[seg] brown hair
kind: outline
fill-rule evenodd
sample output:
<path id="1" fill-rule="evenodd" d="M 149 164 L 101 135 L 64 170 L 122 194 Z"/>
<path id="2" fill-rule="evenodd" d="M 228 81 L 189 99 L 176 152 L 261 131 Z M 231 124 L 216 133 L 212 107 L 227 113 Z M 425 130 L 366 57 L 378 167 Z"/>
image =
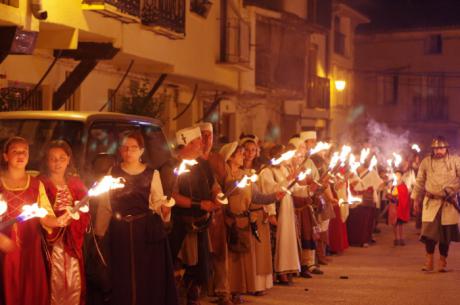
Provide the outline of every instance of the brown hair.
<path id="1" fill-rule="evenodd" d="M 65 174 L 66 177 L 76 174 L 76 170 L 73 161 L 73 155 L 72 150 L 70 146 L 66 141 L 62 140 L 52 140 L 46 147 L 41 166 L 41 173 L 48 176 L 49 175 L 48 160 L 50 150 L 55 148 L 59 148 L 63 150 L 69 158 L 69 163 L 66 169 Z"/>
<path id="2" fill-rule="evenodd" d="M 145 147 L 145 143 L 144 138 L 140 131 L 129 131 L 124 134 L 123 135 L 121 139 L 120 144 L 121 145 L 125 139 L 130 138 L 136 140 L 137 143 L 141 149 L 144 149 Z"/>
<path id="3" fill-rule="evenodd" d="M 29 144 L 27 140 L 25 138 L 17 136 L 13 136 L 13 137 L 8 138 L 5 142 L 3 146 L 3 152 L 4 154 L 8 153 L 8 152 L 10 148 L 13 144 L 21 143 L 26 145 L 29 146 Z M 8 165 L 8 164 L 4 159 L 2 155 L 0 166 L 1 165 L 2 170 L 3 169 L 7 169 Z"/>

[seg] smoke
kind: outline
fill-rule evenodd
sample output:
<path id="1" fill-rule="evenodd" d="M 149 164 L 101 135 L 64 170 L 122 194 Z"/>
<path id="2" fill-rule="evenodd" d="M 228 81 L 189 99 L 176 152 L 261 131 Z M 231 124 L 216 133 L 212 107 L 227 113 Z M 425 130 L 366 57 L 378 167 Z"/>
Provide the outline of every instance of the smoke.
<path id="1" fill-rule="evenodd" d="M 388 158 L 392 158 L 392 152 L 400 153 L 404 153 L 410 146 L 409 135 L 409 131 L 399 132 L 395 130 L 391 130 L 386 124 L 380 123 L 372 119 L 370 119 L 366 127 L 367 132 L 369 136 L 368 140 L 369 144 L 377 150 L 380 157 Z"/>

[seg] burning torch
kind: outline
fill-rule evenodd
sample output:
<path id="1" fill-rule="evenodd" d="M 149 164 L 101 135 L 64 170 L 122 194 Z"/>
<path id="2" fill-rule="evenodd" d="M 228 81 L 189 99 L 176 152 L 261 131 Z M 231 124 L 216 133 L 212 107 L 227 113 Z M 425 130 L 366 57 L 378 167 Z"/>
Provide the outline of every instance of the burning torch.
<path id="1" fill-rule="evenodd" d="M 8 220 L 4 222 L 0 223 L 0 232 L 16 223 L 21 223 L 33 218 L 41 218 L 45 217 L 48 213 L 46 209 L 39 207 L 37 203 L 33 203 L 32 205 L 24 205 L 22 208 L 22 213 L 16 217 Z M 7 208 L 7 203 L 2 199 L 0 202 L 0 211 L 6 212 Z"/>

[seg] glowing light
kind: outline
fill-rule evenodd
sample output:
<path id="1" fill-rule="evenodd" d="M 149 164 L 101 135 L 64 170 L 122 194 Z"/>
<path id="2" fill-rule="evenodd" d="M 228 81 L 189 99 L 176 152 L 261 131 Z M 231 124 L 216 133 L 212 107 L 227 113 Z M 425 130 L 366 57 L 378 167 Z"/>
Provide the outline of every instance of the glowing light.
<path id="1" fill-rule="evenodd" d="M 23 222 L 32 218 L 41 218 L 45 217 L 48 213 L 46 209 L 39 207 L 37 203 L 35 203 L 31 205 L 24 205 L 22 208 L 22 212 L 17 218 L 19 222 Z"/>
<path id="2" fill-rule="evenodd" d="M 314 148 L 310 150 L 310 155 L 313 155 L 321 151 L 330 149 L 331 146 L 332 145 L 326 142 L 318 142 Z"/>
<path id="3" fill-rule="evenodd" d="M 350 154 L 349 161 L 350 171 L 355 174 L 357 174 L 357 170 L 361 164 L 361 163 L 356 161 L 356 157 L 352 154 Z"/>
<path id="4" fill-rule="evenodd" d="M 339 157 L 339 158 L 341 162 L 341 166 L 344 166 L 348 156 L 351 152 L 352 150 L 350 146 L 344 145 L 341 150 Z"/>
<path id="5" fill-rule="evenodd" d="M 188 167 L 191 167 L 199 163 L 195 160 L 190 160 L 184 159 L 179 166 L 179 167 L 174 169 L 174 174 L 177 176 L 179 176 L 190 171 Z"/>
<path id="6" fill-rule="evenodd" d="M 4 214 L 7 211 L 8 207 L 7 203 L 4 199 L 3 195 L 1 193 L 0 196 L 0 216 Z"/>
<path id="7" fill-rule="evenodd" d="M 250 184 L 250 182 L 256 182 L 258 179 L 258 175 L 254 174 L 253 174 L 250 176 L 245 175 L 236 185 L 239 188 L 244 188 Z"/>
<path id="8" fill-rule="evenodd" d="M 373 155 L 373 157 L 371 159 L 370 164 L 368 170 L 371 171 L 375 168 L 373 167 L 376 167 L 378 163 L 377 159 L 375 155 Z"/>
<path id="9" fill-rule="evenodd" d="M 281 164 L 282 162 L 287 161 L 291 159 L 295 156 L 296 152 L 296 150 L 291 150 L 282 154 L 278 159 L 274 159 L 274 157 L 271 161 L 271 164 L 276 166 L 277 165 Z"/>
<path id="10" fill-rule="evenodd" d="M 401 165 L 402 160 L 402 156 L 398 154 L 394 153 L 393 152 L 394 159 L 394 163 L 395 167 L 399 167 L 400 163 Z"/>
<path id="11" fill-rule="evenodd" d="M 300 181 L 304 180 L 309 174 L 310 176 L 312 171 L 311 168 L 308 168 L 308 169 L 304 171 L 299 173 L 297 177 L 297 180 Z"/>
<path id="12" fill-rule="evenodd" d="M 122 177 L 116 178 L 113 177 L 109 175 L 108 176 L 104 176 L 100 181 L 96 182 L 94 186 L 88 190 L 88 195 L 91 197 L 98 196 L 111 190 L 125 187 L 124 183 L 125 181 Z"/>
<path id="13" fill-rule="evenodd" d="M 360 157 L 360 163 L 363 164 L 364 164 L 364 163 L 367 159 L 370 153 L 370 148 L 364 148 L 361 150 Z"/>
<path id="14" fill-rule="evenodd" d="M 334 152 L 331 158 L 329 166 L 329 170 L 332 170 L 337 164 L 339 160 L 340 159 L 339 154 L 338 152 Z"/>
<path id="15" fill-rule="evenodd" d="M 346 87 L 346 81 L 344 80 L 336 80 L 335 82 L 335 86 L 338 92 L 339 91 L 343 91 Z"/>
<path id="16" fill-rule="evenodd" d="M 418 153 L 422 152 L 421 151 L 421 150 L 418 144 L 413 144 L 411 148 L 413 149 L 411 150 L 414 150 Z"/>

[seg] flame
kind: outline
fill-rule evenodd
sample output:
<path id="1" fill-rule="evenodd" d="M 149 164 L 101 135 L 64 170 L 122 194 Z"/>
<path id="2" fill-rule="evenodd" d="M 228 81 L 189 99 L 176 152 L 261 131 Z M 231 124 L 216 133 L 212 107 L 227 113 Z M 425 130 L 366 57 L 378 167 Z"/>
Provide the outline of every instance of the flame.
<path id="1" fill-rule="evenodd" d="M 115 189 L 122 188 L 126 185 L 124 185 L 125 180 L 121 177 L 117 178 L 113 178 L 112 176 L 108 175 L 109 176 L 104 176 L 100 181 L 96 182 L 94 186 L 88 190 L 88 195 L 91 197 L 98 196 L 111 190 Z"/>
<path id="2" fill-rule="evenodd" d="M 355 174 L 357 174 L 357 170 L 361 163 L 356 161 L 356 157 L 352 154 L 350 154 L 349 161 L 350 171 Z"/>
<path id="3" fill-rule="evenodd" d="M 297 177 L 297 180 L 300 181 L 304 180 L 309 174 L 310 176 L 312 171 L 311 168 L 309 168 L 304 171 L 299 173 Z"/>
<path id="4" fill-rule="evenodd" d="M 367 159 L 370 153 L 370 148 L 364 148 L 361 150 L 360 157 L 360 163 L 363 164 Z"/>
<path id="5" fill-rule="evenodd" d="M 356 197 L 353 196 L 350 190 L 350 186 L 348 184 L 347 193 L 347 200 L 348 204 L 356 203 L 361 202 L 362 202 L 362 198 Z"/>
<path id="6" fill-rule="evenodd" d="M 421 151 L 421 150 L 418 144 L 413 144 L 411 148 L 416 151 L 418 152 L 416 153 L 420 153 Z"/>
<path id="7" fill-rule="evenodd" d="M 281 164 L 282 162 L 287 161 L 291 159 L 295 156 L 296 152 L 296 150 L 291 150 L 282 154 L 278 159 L 274 159 L 274 157 L 271 161 L 271 164 L 276 166 L 277 165 Z"/>
<path id="8" fill-rule="evenodd" d="M 179 166 L 179 167 L 174 169 L 174 174 L 177 176 L 179 176 L 190 171 L 187 167 L 191 167 L 199 163 L 195 160 L 190 160 L 184 159 Z"/>
<path id="9" fill-rule="evenodd" d="M 249 185 L 251 181 L 252 182 L 256 182 L 258 179 L 258 175 L 254 174 L 253 174 L 250 176 L 245 175 L 237 184 L 236 186 L 239 188 L 243 188 Z"/>
<path id="10" fill-rule="evenodd" d="M 318 142 L 314 148 L 310 150 L 310 155 L 313 155 L 321 151 L 330 149 L 331 146 L 332 145 L 326 142 Z"/>
<path id="11" fill-rule="evenodd" d="M 387 165 L 391 168 L 392 168 L 393 160 L 392 159 L 388 159 L 387 161 Z"/>
<path id="12" fill-rule="evenodd" d="M 48 213 L 46 209 L 39 207 L 37 203 L 33 203 L 32 205 L 25 205 L 22 207 L 22 211 L 23 211 L 18 217 L 21 222 L 28 220 L 32 218 L 37 218 L 35 217 L 41 218 L 45 217 Z"/>
<path id="13" fill-rule="evenodd" d="M 0 195 L 0 216 L 4 214 L 7 210 L 8 209 L 8 205 L 7 203 L 4 199 L 3 195 L 1 193 Z"/>
<path id="14" fill-rule="evenodd" d="M 397 167 L 401 164 L 402 160 L 402 159 L 401 155 L 394 153 L 393 152 L 394 159 L 394 163 L 395 167 Z"/>
<path id="15" fill-rule="evenodd" d="M 341 165 L 344 166 L 348 156 L 351 152 L 351 150 L 352 150 L 350 146 L 344 145 L 341 150 L 339 158 L 341 162 Z"/>
<path id="16" fill-rule="evenodd" d="M 370 164 L 368 170 L 368 171 L 372 171 L 376 166 L 378 162 L 376 157 L 374 154 L 373 157 L 371 159 Z"/>
<path id="17" fill-rule="evenodd" d="M 398 182 L 397 177 L 395 174 L 396 173 L 391 173 L 392 185 L 393 186 L 397 186 Z"/>
<path id="18" fill-rule="evenodd" d="M 332 170 L 337 164 L 339 160 L 339 154 L 338 152 L 334 152 L 331 158 L 329 166 L 329 170 Z"/>

